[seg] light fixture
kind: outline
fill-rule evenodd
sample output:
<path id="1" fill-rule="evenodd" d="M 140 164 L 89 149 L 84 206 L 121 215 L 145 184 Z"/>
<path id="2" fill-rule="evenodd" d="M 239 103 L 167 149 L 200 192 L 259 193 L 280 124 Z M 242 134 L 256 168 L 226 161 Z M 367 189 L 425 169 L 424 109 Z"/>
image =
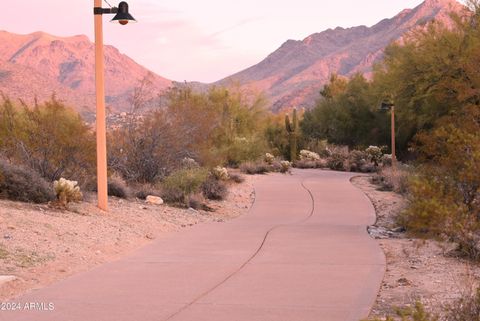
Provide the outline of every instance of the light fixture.
<path id="1" fill-rule="evenodd" d="M 129 23 L 130 22 L 136 22 L 136 21 L 133 16 L 129 13 L 129 7 L 127 3 L 123 1 L 119 3 L 119 4 L 116 15 L 114 17 L 111 21 L 112 22 L 116 22 L 118 21 L 121 25 L 125 25 Z"/>

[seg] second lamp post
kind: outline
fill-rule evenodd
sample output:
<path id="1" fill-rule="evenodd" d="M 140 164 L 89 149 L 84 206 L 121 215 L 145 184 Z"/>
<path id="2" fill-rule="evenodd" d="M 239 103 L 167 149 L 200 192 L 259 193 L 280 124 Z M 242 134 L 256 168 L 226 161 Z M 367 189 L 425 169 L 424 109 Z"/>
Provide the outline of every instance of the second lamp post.
<path id="1" fill-rule="evenodd" d="M 392 103 L 382 102 L 381 107 L 382 110 L 390 110 L 391 112 L 391 144 L 392 162 L 392 166 L 395 170 L 396 164 L 396 160 L 397 162 L 396 156 L 395 135 L 395 105 Z"/>

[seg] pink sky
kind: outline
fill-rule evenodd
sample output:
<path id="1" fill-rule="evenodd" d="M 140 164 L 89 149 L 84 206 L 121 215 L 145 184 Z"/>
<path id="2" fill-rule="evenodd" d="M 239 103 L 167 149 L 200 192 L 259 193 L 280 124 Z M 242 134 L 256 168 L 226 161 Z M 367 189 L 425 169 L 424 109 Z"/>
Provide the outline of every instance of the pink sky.
<path id="1" fill-rule="evenodd" d="M 111 44 L 146 67 L 167 78 L 179 81 L 192 81 L 213 82 L 259 62 L 288 39 L 300 40 L 313 33 L 338 26 L 347 27 L 359 25 L 372 25 L 384 18 L 389 18 L 406 8 L 413 8 L 423 0 L 369 0 L 365 1 L 351 0 L 298 0 L 292 1 L 266 0 L 246 0 L 230 2 L 223 0 L 129 0 L 130 12 L 140 23 L 124 26 L 109 23 L 105 23 L 105 42 Z M 93 40 L 93 0 L 15 0 L 2 7 L 2 17 L 0 21 L 0 29 L 17 33 L 30 33 L 36 31 L 42 31 L 61 36 L 85 34 Z M 113 5 L 118 5 L 118 0 L 108 0 Z M 110 17 L 104 17 L 107 22 Z"/>

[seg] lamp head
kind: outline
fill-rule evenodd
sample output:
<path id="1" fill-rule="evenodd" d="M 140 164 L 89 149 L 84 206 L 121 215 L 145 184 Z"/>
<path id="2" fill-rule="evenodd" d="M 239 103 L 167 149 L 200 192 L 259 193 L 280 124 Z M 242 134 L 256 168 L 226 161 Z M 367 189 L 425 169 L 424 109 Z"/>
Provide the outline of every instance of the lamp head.
<path id="1" fill-rule="evenodd" d="M 132 15 L 129 14 L 129 8 L 128 4 L 124 1 L 123 1 L 119 3 L 119 4 L 117 13 L 111 21 L 112 22 L 116 22 L 118 21 L 121 25 L 125 25 L 129 23 L 130 22 L 136 22 Z"/>
<path id="2" fill-rule="evenodd" d="M 380 109 L 384 111 L 387 111 L 391 109 L 394 105 L 393 103 L 386 102 L 382 102 L 381 105 Z"/>

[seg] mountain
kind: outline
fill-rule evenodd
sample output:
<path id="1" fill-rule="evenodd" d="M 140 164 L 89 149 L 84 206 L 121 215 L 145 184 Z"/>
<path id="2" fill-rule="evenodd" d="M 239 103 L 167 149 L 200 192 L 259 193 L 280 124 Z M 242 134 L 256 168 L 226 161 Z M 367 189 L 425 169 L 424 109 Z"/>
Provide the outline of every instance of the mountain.
<path id="1" fill-rule="evenodd" d="M 24 35 L 15 34 L 0 30 L 0 91 L 14 99 L 20 98 L 30 103 L 35 97 L 40 101 L 47 99 L 54 93 L 57 97 L 73 107 L 84 115 L 92 114 L 95 108 L 94 45 L 86 36 L 82 35 L 70 37 L 57 37 L 41 32 Z M 130 108 L 129 98 L 133 89 L 148 75 L 153 87 L 157 89 L 165 89 L 171 85 L 171 81 L 154 74 L 131 59 L 112 46 L 105 46 L 105 63 L 106 97 L 107 107 L 116 112 L 125 111 Z"/>
<path id="2" fill-rule="evenodd" d="M 413 9 L 407 9 L 390 19 L 385 19 L 371 27 L 361 26 L 345 29 L 340 27 L 313 34 L 301 41 L 288 40 L 282 46 L 259 63 L 247 69 L 226 78 L 215 84 L 226 85 L 233 83 L 247 88 L 265 91 L 272 104 L 272 110 L 279 111 L 293 107 L 311 107 L 318 96 L 319 90 L 326 84 L 333 73 L 345 76 L 349 76 L 358 72 L 367 74 L 371 71 L 373 64 L 381 60 L 386 46 L 392 42 L 400 39 L 408 32 L 415 28 L 420 27 L 433 20 L 451 24 L 450 12 L 462 13 L 466 8 L 455 0 L 427 0 L 420 5 Z"/>

